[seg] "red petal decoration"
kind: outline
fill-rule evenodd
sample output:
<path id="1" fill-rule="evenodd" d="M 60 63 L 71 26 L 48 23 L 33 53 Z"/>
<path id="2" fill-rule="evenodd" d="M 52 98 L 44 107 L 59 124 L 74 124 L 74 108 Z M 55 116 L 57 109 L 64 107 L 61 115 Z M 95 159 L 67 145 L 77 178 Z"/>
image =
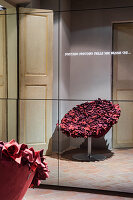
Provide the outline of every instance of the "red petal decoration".
<path id="1" fill-rule="evenodd" d="M 33 180 L 30 187 L 39 186 L 40 182 L 40 180 L 44 180 L 49 177 L 48 176 L 49 171 L 43 155 L 43 150 L 35 152 L 33 148 L 28 149 L 28 146 L 25 144 L 19 144 L 14 140 L 9 141 L 11 142 L 3 143 L 4 142 L 0 141 L 0 160 L 2 160 L 14 162 L 21 166 L 26 166 L 26 164 L 29 168 L 29 170 L 31 170 L 36 173 L 35 174 Z"/>
<path id="2" fill-rule="evenodd" d="M 66 114 L 65 115 L 61 121 L 60 125 L 62 132 L 68 136 L 77 137 L 85 137 L 83 138 L 92 137 L 100 137 L 105 135 L 110 129 L 114 124 L 116 124 L 120 116 L 121 111 L 119 106 L 118 104 L 114 104 L 110 101 L 104 100 L 99 99 L 91 102 L 86 102 L 80 105 L 78 105 L 71 110 Z"/>

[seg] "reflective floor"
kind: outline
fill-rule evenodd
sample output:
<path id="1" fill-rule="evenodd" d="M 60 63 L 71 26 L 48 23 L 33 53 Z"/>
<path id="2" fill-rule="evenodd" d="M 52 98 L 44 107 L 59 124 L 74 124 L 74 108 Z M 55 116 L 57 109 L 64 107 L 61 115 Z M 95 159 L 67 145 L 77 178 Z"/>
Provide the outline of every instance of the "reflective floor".
<path id="1" fill-rule="evenodd" d="M 78 151 L 69 151 L 64 154 L 60 157 L 59 164 L 59 184 L 62 186 L 68 186 L 75 187 L 92 189 L 105 190 L 113 191 L 126 192 L 133 193 L 133 149 L 116 149 L 111 151 L 113 153 L 109 153 L 111 157 L 103 161 L 97 162 L 81 162 L 75 161 L 72 159 L 72 155 L 76 153 Z M 46 184 L 51 185 L 57 185 L 58 176 L 57 163 L 57 159 L 55 154 L 55 157 L 47 157 L 47 160 L 50 171 L 50 178 L 43 182 Z"/>
<path id="2" fill-rule="evenodd" d="M 125 200 L 132 199 L 133 197 L 128 197 L 114 196 L 110 194 L 111 195 L 99 194 L 94 194 L 85 192 L 69 191 L 58 190 L 50 189 L 28 189 L 28 190 L 23 200 L 34 200 L 32 199 L 39 200 L 46 200 L 44 199 L 51 200 L 108 200 Z"/>

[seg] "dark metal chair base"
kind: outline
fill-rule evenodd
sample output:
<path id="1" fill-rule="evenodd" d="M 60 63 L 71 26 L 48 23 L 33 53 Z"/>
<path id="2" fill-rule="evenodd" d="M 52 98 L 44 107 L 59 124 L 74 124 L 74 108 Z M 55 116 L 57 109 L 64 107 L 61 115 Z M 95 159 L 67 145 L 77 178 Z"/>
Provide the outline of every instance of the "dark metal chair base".
<path id="1" fill-rule="evenodd" d="M 102 154 L 96 154 L 88 155 L 84 153 L 85 154 L 81 153 L 83 154 L 76 154 L 71 157 L 75 160 L 87 162 L 89 162 L 102 161 L 106 159 L 106 156 Z"/>

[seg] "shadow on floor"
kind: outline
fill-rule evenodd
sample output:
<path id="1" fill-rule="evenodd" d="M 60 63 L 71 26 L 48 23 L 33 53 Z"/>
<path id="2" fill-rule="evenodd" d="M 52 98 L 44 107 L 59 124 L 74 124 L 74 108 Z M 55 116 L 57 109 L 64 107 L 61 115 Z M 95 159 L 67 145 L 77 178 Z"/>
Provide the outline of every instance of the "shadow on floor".
<path id="1" fill-rule="evenodd" d="M 73 157 L 74 155 L 79 154 L 87 154 L 87 150 L 83 148 L 84 149 L 80 148 L 77 148 L 79 149 L 75 149 L 67 151 L 66 151 L 60 155 L 60 159 L 67 160 L 76 161 L 76 162 L 79 160 L 75 160 Z M 94 149 L 96 150 L 92 150 L 92 155 L 95 155 L 93 154 L 98 155 L 96 154 L 100 155 L 99 154 L 106 157 L 105 158 L 104 160 L 111 158 L 114 154 L 113 152 L 107 149 L 101 149 L 103 150 L 99 149 Z M 100 159 L 99 161 L 101 161 Z M 81 160 L 80 161 L 81 163 Z"/>

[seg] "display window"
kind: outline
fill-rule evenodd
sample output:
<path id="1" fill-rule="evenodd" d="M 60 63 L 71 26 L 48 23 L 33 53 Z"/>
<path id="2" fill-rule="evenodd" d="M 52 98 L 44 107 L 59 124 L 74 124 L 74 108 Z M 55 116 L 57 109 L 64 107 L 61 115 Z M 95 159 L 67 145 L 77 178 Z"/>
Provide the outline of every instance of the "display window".
<path id="1" fill-rule="evenodd" d="M 133 193 L 133 127 L 132 123 L 133 111 L 133 69 L 132 65 L 133 57 L 133 3 L 130 1 L 122 2 L 90 0 L 89 1 L 79 0 L 44 1 L 40 0 L 38 4 L 23 4 L 17 8 L 4 4 L 0 8 L 0 100 L 0 140 L 6 142 L 14 139 L 20 143 L 24 143 L 37 150 L 44 149 L 44 154 L 46 158 L 50 172 L 48 180 L 42 180 L 42 184 L 76 187 L 81 188 L 104 190 Z"/>

